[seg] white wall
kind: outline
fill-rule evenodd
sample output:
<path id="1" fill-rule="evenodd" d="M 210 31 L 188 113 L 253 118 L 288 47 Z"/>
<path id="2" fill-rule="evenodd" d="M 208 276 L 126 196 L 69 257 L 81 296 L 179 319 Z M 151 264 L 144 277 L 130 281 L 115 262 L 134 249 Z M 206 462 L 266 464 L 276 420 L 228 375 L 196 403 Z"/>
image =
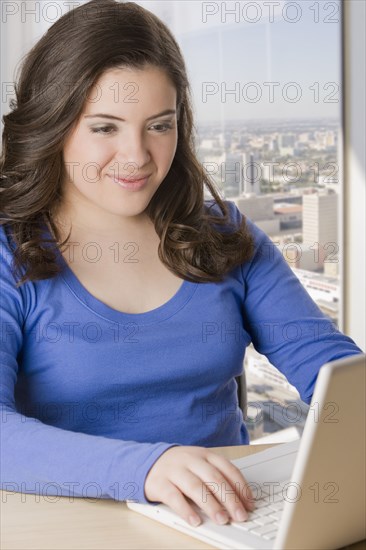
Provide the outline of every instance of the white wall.
<path id="1" fill-rule="evenodd" d="M 365 99 L 366 95 L 365 82 L 365 52 L 366 2 L 358 0 L 348 0 L 343 2 L 344 10 L 344 158 L 344 223 L 343 227 L 344 247 L 344 261 L 343 294 L 344 298 L 343 313 L 343 331 L 352 337 L 361 348 L 365 351 L 365 336 L 366 332 L 365 315 L 366 309 L 365 288 L 366 284 L 365 263 L 365 253 L 366 249 L 365 238 L 366 231 L 365 220 L 365 210 L 366 198 L 365 194 L 366 170 L 365 155 L 366 145 L 365 141 L 366 127 Z"/>
<path id="2" fill-rule="evenodd" d="M 0 23 L 1 45 L 0 63 L 1 89 L 1 135 L 3 130 L 2 116 L 9 112 L 9 100 L 14 97 L 14 81 L 16 80 L 17 70 L 21 63 L 23 57 L 42 36 L 51 25 L 65 13 L 71 10 L 73 6 L 85 3 L 86 0 L 54 0 L 47 2 L 28 0 L 13 0 L 4 2 L 0 1 Z"/>

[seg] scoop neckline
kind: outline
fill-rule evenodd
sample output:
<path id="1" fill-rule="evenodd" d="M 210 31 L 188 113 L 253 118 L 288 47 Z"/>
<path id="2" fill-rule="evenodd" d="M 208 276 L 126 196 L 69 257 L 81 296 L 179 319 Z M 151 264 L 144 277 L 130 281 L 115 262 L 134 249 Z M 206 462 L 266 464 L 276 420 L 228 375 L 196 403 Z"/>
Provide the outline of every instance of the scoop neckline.
<path id="1" fill-rule="evenodd" d="M 163 321 L 174 315 L 185 306 L 192 297 L 198 286 L 198 282 L 193 282 L 183 279 L 182 283 L 173 296 L 164 303 L 158 307 L 148 311 L 139 313 L 129 313 L 120 311 L 109 306 L 90 293 L 82 284 L 65 260 L 58 246 L 55 246 L 56 259 L 62 270 L 60 274 L 66 284 L 71 290 L 78 300 L 95 313 L 111 321 L 124 324 L 128 323 L 149 324 Z M 48 226 L 44 224 L 46 236 L 52 236 Z"/>

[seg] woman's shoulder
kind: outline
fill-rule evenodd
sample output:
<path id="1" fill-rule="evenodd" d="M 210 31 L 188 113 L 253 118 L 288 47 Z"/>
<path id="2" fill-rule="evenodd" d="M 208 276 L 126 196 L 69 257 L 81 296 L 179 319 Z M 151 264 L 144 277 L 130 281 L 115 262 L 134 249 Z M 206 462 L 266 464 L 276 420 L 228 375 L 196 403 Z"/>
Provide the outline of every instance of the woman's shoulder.
<path id="1" fill-rule="evenodd" d="M 211 215 L 219 217 L 223 217 L 223 213 L 220 206 L 216 200 L 212 198 L 213 199 L 206 199 L 204 202 L 205 207 L 205 211 Z M 239 222 L 241 214 L 234 202 L 226 199 L 222 199 L 222 201 L 227 208 L 228 209 L 230 221 Z"/>
<path id="2" fill-rule="evenodd" d="M 6 223 L 2 224 L 0 224 L 0 254 L 1 262 L 6 261 L 8 258 L 13 256 L 13 251 L 9 232 L 9 228 L 8 228 Z M 1 219 L 1 215 L 0 213 L 0 217 Z"/>
<path id="3" fill-rule="evenodd" d="M 256 243 L 258 244 L 262 241 L 268 238 L 266 234 L 247 216 L 243 213 L 233 201 L 228 199 L 222 199 L 223 203 L 227 205 L 230 221 L 239 226 L 244 217 L 246 224 Z M 205 199 L 205 207 L 206 211 L 213 215 L 222 217 L 223 215 L 218 203 L 215 199 Z"/>

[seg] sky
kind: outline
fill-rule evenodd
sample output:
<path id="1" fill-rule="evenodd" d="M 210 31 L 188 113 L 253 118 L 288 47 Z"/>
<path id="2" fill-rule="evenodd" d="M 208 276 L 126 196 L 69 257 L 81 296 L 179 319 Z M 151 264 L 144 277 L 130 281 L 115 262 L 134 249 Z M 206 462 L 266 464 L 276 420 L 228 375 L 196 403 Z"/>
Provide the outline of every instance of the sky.
<path id="1" fill-rule="evenodd" d="M 137 2 L 155 13 L 165 21 L 177 39 L 185 59 L 192 88 L 196 121 L 201 122 L 224 119 L 313 118 L 339 118 L 341 110 L 341 25 L 340 0 L 323 0 L 273 1 L 212 2 L 188 1 L 155 2 L 151 0 Z M 230 95 L 229 90 L 237 91 Z"/>
<path id="2" fill-rule="evenodd" d="M 192 91 L 195 121 L 201 123 L 234 119 L 238 120 L 299 119 L 329 118 L 340 119 L 341 107 L 341 35 L 340 12 L 341 0 L 268 0 L 220 1 L 182 0 L 142 0 L 136 2 L 154 13 L 164 21 L 172 32 L 181 48 L 185 60 Z M 28 4 L 46 6 L 48 17 L 55 23 L 54 17 L 70 10 L 73 1 L 77 7 L 88 0 L 45 0 L 34 2 L 27 0 Z M 24 31 L 28 38 L 27 49 L 43 34 L 52 23 L 42 20 Z M 30 15 L 26 21 L 31 21 L 35 18 Z"/>

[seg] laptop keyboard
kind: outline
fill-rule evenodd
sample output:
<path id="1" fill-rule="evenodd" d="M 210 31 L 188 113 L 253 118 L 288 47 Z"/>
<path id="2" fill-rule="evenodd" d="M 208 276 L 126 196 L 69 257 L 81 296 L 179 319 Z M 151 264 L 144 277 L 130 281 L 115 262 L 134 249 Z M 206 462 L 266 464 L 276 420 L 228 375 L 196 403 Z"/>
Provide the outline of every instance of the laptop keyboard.
<path id="1" fill-rule="evenodd" d="M 231 521 L 231 525 L 243 531 L 248 532 L 253 535 L 259 536 L 266 540 L 272 540 L 276 537 L 280 519 L 284 505 L 286 491 L 283 491 L 283 487 L 289 482 L 287 481 L 272 485 L 262 485 L 259 499 L 255 499 L 255 510 L 248 513 L 248 519 L 244 522 L 239 522 Z"/>

